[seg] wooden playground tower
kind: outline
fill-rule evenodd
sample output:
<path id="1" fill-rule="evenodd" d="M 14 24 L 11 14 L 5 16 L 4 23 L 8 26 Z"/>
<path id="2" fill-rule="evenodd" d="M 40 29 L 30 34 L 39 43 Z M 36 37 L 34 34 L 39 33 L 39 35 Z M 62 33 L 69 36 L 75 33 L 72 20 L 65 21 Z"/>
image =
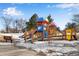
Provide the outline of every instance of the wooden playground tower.
<path id="1" fill-rule="evenodd" d="M 44 40 L 44 31 L 47 31 L 48 33 L 47 39 L 48 38 L 47 40 L 50 41 L 51 39 L 49 38 L 56 37 L 62 37 L 62 40 L 68 40 L 68 41 L 76 39 L 75 36 L 76 38 L 76 30 L 74 28 L 66 29 L 62 32 L 63 31 L 58 31 L 56 26 L 55 23 L 52 22 L 51 25 L 48 21 L 44 20 L 42 17 L 38 19 L 37 22 L 37 28 L 35 29 L 31 29 L 30 31 L 31 35 L 32 43 L 34 42 L 34 38 L 35 32 L 37 32 L 36 35 L 37 36 L 41 36 L 43 42 Z M 63 35 L 56 35 L 58 34 L 62 33 L 61 34 Z M 37 39 L 38 39 L 38 38 L 37 37 Z"/>

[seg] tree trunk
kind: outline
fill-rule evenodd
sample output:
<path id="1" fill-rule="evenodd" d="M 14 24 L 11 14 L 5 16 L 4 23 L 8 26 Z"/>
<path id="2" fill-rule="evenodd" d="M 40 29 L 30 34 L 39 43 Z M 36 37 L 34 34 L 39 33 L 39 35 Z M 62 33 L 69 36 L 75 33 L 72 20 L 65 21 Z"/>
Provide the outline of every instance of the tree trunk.
<path id="1" fill-rule="evenodd" d="M 10 32 L 8 30 L 8 26 L 6 26 L 6 33 Z"/>

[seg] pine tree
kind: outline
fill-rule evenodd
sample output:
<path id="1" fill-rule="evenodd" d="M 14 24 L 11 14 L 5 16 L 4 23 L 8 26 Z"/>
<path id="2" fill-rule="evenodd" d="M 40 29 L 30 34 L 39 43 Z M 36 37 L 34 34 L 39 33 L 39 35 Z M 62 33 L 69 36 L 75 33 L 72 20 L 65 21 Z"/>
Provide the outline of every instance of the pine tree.
<path id="1" fill-rule="evenodd" d="M 50 13 L 47 17 L 47 18 L 50 24 L 53 20 L 53 18 L 52 20 Z"/>
<path id="2" fill-rule="evenodd" d="M 26 26 L 27 30 L 33 29 L 31 28 L 36 28 L 36 21 L 38 17 L 38 15 L 37 14 L 33 14 L 33 15 L 29 20 L 29 22 L 26 22 L 27 28 Z"/>

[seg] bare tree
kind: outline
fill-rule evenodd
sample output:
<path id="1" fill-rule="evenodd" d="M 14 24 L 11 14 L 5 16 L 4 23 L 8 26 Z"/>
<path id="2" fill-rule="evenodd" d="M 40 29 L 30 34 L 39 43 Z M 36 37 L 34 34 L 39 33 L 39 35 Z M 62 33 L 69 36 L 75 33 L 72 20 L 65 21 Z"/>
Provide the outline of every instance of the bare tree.
<path id="1" fill-rule="evenodd" d="M 15 30 L 15 31 L 17 34 L 18 30 L 17 24 L 18 20 L 14 20 L 13 22 L 13 26 Z"/>
<path id="2" fill-rule="evenodd" d="M 15 27 L 17 33 L 19 31 L 23 32 L 24 27 L 25 29 L 25 25 L 26 21 L 22 18 L 14 20 L 13 26 Z"/>
<path id="3" fill-rule="evenodd" d="M 12 19 L 11 17 L 2 16 L 1 18 L 2 18 L 4 22 L 3 23 L 6 29 L 7 34 L 9 31 L 9 29 Z"/>
<path id="4" fill-rule="evenodd" d="M 79 14 L 74 14 L 72 18 L 72 21 L 76 24 L 75 28 L 76 26 L 76 31 L 79 32 Z"/>
<path id="5" fill-rule="evenodd" d="M 75 14 L 74 16 L 73 14 L 73 18 L 72 21 L 78 25 L 79 25 L 79 14 Z"/>
<path id="6" fill-rule="evenodd" d="M 26 21 L 22 18 L 18 20 L 17 23 L 18 29 L 23 32 L 23 30 L 25 27 L 25 25 Z"/>

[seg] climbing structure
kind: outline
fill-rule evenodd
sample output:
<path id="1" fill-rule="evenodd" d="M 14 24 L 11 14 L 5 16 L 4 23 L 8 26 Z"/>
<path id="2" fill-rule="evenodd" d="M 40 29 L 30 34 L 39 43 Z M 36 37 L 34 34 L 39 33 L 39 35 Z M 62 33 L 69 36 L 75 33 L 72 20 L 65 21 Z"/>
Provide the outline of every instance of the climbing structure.
<path id="1" fill-rule="evenodd" d="M 55 37 L 58 36 L 58 35 L 60 32 L 57 29 L 56 25 L 55 24 L 54 22 L 49 23 L 48 19 L 44 19 L 43 17 L 41 17 L 37 19 L 37 22 L 36 25 L 37 25 L 36 29 L 31 29 L 28 33 L 27 32 L 25 34 L 27 33 L 29 37 L 31 37 L 32 38 L 32 42 L 34 42 L 35 37 L 38 40 L 38 38 L 42 38 L 42 41 L 44 40 L 44 38 L 52 38 L 52 37 Z M 29 33 L 29 34 L 28 33 Z M 26 35 L 25 35 L 26 36 Z"/>
<path id="2" fill-rule="evenodd" d="M 48 33 L 48 39 L 53 39 L 51 40 L 55 39 L 59 39 L 57 38 L 61 39 L 62 39 L 62 37 L 63 35 L 61 31 L 57 29 L 57 27 L 54 22 L 52 22 L 48 25 L 47 29 Z"/>
<path id="3" fill-rule="evenodd" d="M 63 35 L 64 33 L 64 39 L 69 41 L 73 40 L 77 40 L 76 36 L 76 32 L 75 28 L 67 28 L 66 30 L 65 28 Z"/>
<path id="4" fill-rule="evenodd" d="M 55 23 L 53 22 L 49 23 L 48 19 L 43 19 L 45 18 L 41 17 L 37 19 L 36 22 L 36 28 L 32 28 L 32 29 L 28 31 L 30 32 L 25 32 L 25 34 L 24 35 L 29 37 L 30 39 L 31 37 L 31 41 L 34 42 L 35 39 L 38 40 L 38 38 L 41 38 L 43 42 L 45 37 L 48 41 L 49 40 L 52 39 L 50 40 L 58 39 L 56 40 L 60 39 L 64 40 L 65 39 L 70 41 L 71 40 L 76 39 L 76 32 L 74 28 L 69 29 L 65 29 L 63 32 L 57 29 L 57 27 Z M 26 34 L 28 35 L 25 35 Z"/>
<path id="5" fill-rule="evenodd" d="M 49 22 L 42 17 L 41 17 L 37 19 L 37 32 L 41 32 L 42 41 L 43 39 L 44 41 L 44 37 L 46 36 L 46 28 Z"/>

